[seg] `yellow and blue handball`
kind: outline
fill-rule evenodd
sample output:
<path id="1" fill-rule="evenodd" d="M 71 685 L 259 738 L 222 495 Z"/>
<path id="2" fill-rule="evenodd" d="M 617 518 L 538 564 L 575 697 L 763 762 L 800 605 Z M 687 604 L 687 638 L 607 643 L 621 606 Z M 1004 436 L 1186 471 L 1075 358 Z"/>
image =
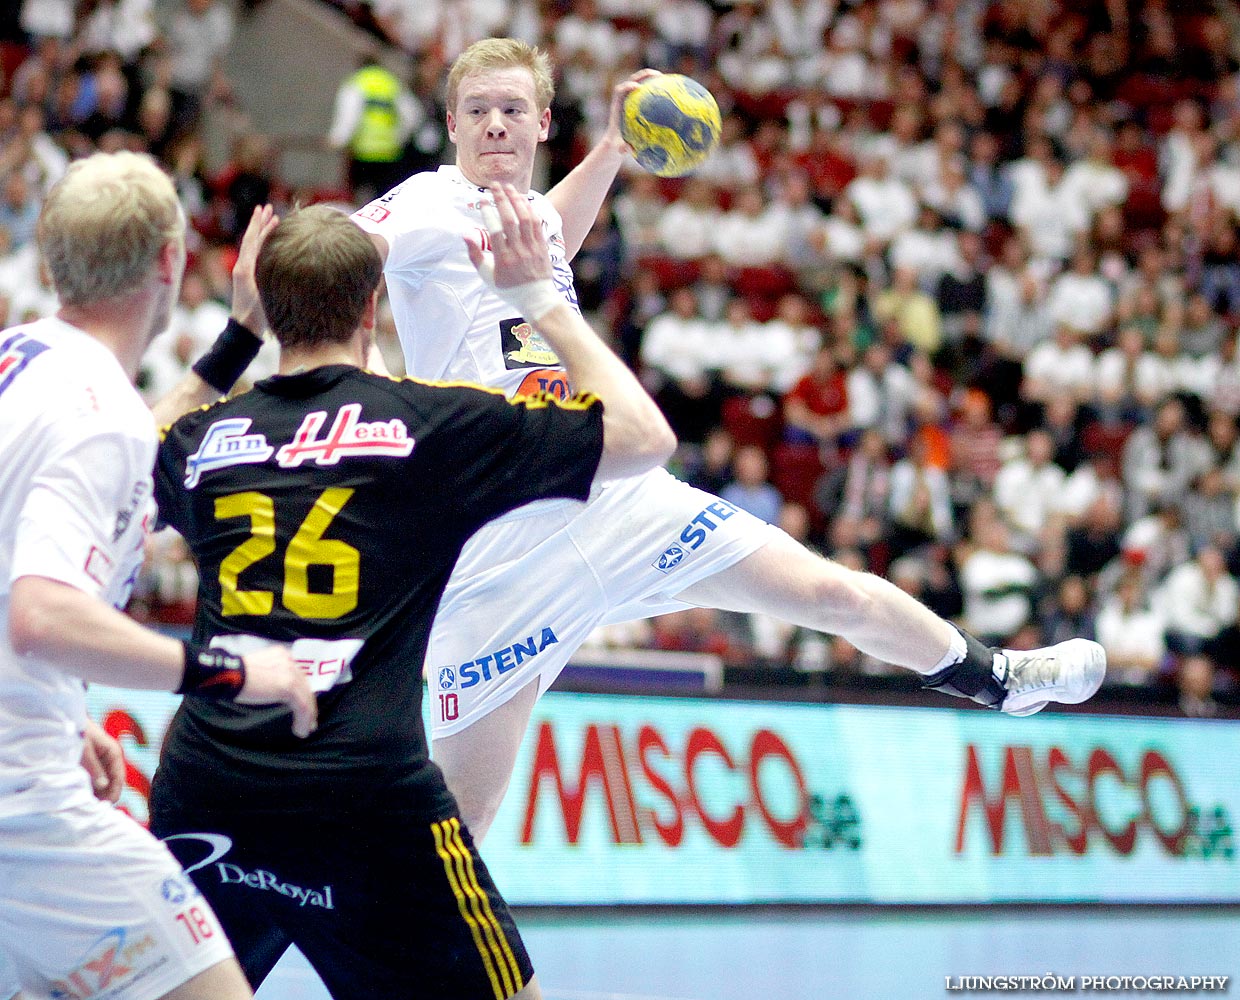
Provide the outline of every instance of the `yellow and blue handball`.
<path id="1" fill-rule="evenodd" d="M 710 92 L 695 80 L 680 74 L 663 74 L 649 79 L 626 96 L 621 121 L 621 136 L 633 150 L 638 163 L 649 172 L 665 177 L 676 177 L 691 172 L 702 164 L 718 142 L 721 129 L 719 106 Z"/>

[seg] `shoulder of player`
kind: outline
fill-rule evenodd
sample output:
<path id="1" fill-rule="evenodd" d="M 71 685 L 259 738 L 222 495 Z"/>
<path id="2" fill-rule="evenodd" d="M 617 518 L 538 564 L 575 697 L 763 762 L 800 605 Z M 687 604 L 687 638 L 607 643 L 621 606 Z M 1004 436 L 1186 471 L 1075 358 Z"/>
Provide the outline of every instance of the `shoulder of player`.
<path id="1" fill-rule="evenodd" d="M 456 212 L 470 200 L 470 189 L 454 182 L 449 178 L 435 171 L 424 171 L 411 175 L 394 188 L 370 203 L 367 207 L 388 209 L 403 208 L 416 213 L 420 229 L 424 220 L 433 220 L 445 218 Z M 405 204 L 416 200 L 416 207 L 410 207 Z M 356 213 L 364 216 L 364 211 Z"/>
<path id="2" fill-rule="evenodd" d="M 471 392 L 481 394 L 475 398 L 478 403 L 495 405 L 506 404 L 514 408 L 536 409 L 551 406 L 567 409 L 586 410 L 599 401 L 595 395 L 588 393 L 576 394 L 564 399 L 549 393 L 508 396 L 502 389 L 470 381 L 434 380 L 422 379 L 411 376 L 393 376 L 366 372 L 375 378 L 397 388 L 396 392 L 402 393 L 408 398 L 433 400 L 436 395 L 453 395 L 462 400 L 469 400 Z"/>
<path id="3" fill-rule="evenodd" d="M 204 404 L 183 414 L 174 421 L 159 428 L 158 434 L 161 445 L 175 432 L 176 436 L 192 435 L 203 423 L 227 416 L 228 408 L 250 394 L 246 392 L 230 397 L 222 397 L 212 402 Z"/>
<path id="4" fill-rule="evenodd" d="M 558 210 L 549 198 L 544 194 L 531 189 L 529 193 L 531 204 L 545 222 L 554 230 L 562 229 L 562 218 Z"/>
<path id="5" fill-rule="evenodd" d="M 366 370 L 362 373 L 369 377 L 370 383 L 378 389 L 388 391 L 398 398 L 407 401 L 432 398 L 442 390 L 475 390 L 493 397 L 506 398 L 506 394 L 500 389 L 469 381 L 427 380 L 407 375 L 398 376 L 373 372 Z"/>
<path id="6" fill-rule="evenodd" d="M 109 362 L 103 351 L 83 351 L 79 342 L 66 343 L 55 335 L 42 337 L 37 324 L 31 324 L 21 331 L 27 344 L 34 343 L 38 351 L 22 351 L 22 341 L 10 336 L 3 339 L 17 348 L 9 356 L 17 361 L 10 369 L 15 374 L 10 385 L 4 386 L 28 417 L 31 428 L 42 427 L 67 445 L 104 436 L 151 440 L 152 422 L 146 404 L 117 364 Z"/>

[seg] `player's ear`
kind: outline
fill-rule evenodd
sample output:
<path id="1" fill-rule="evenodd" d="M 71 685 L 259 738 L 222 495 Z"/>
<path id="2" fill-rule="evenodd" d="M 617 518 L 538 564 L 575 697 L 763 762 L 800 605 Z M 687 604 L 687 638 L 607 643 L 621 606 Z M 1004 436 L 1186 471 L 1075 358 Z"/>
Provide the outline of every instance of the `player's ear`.
<path id="1" fill-rule="evenodd" d="M 446 123 L 448 135 L 451 142 L 456 143 L 456 134 L 455 115 L 451 110 L 446 112 Z"/>
<path id="2" fill-rule="evenodd" d="M 179 281 L 184 268 L 185 254 L 183 243 L 175 238 L 166 242 L 161 248 L 156 261 L 156 273 L 161 284 L 174 285 Z"/>
<path id="3" fill-rule="evenodd" d="M 542 142 L 548 139 L 551 120 L 551 109 L 548 107 L 541 112 L 540 119 L 539 141 Z"/>
<path id="4" fill-rule="evenodd" d="M 377 322 L 377 317 L 378 303 L 380 291 L 377 287 L 371 294 L 364 309 L 361 320 L 361 326 L 368 331 L 372 331 L 376 328 Z"/>

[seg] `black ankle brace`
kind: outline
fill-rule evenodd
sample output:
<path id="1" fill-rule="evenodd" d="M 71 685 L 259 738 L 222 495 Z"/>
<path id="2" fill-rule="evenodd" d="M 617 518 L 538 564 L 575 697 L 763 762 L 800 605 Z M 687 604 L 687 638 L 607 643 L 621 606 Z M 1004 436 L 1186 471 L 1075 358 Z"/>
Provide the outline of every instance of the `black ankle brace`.
<path id="1" fill-rule="evenodd" d="M 1007 693 L 1005 686 L 994 674 L 995 650 L 987 647 L 964 630 L 958 629 L 966 644 L 966 654 L 963 660 L 924 678 L 923 687 L 939 691 L 952 696 L 970 699 L 987 707 L 999 709 Z"/>

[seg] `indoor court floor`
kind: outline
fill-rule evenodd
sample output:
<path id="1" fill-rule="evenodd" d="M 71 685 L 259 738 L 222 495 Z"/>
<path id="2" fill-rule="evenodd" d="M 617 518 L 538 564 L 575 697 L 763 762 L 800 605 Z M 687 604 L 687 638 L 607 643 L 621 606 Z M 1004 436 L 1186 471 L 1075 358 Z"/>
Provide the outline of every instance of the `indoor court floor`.
<path id="1" fill-rule="evenodd" d="M 1100 976 L 1240 976 L 1240 907 L 1133 907 L 1111 906 L 1094 908 L 848 908 L 676 910 L 515 910 L 547 1000 L 907 1000 L 964 995 L 947 987 L 946 977 L 1015 975 Z M 290 952 L 257 995 L 259 1000 L 324 1000 L 328 996 L 302 957 Z M 1108 991 L 1108 996 L 1137 996 L 1135 990 Z M 1240 996 L 1240 987 L 1228 981 L 1226 995 Z"/>

